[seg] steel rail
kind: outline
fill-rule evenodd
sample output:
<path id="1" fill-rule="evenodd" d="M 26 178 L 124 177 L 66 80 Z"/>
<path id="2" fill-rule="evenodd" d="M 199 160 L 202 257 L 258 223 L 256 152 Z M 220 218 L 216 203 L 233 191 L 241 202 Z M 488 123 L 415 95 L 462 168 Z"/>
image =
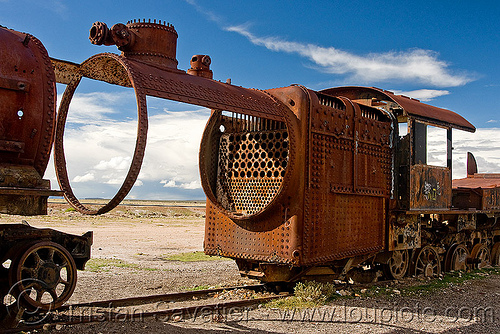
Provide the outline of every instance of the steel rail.
<path id="1" fill-rule="evenodd" d="M 154 318 L 159 321 L 167 322 L 169 320 L 174 320 L 179 319 L 183 320 L 200 317 L 212 316 L 217 315 L 216 320 L 220 321 L 225 315 L 232 314 L 233 310 L 240 311 L 236 308 L 248 307 L 255 305 L 290 296 L 290 293 L 280 293 L 280 295 L 263 297 L 251 299 L 221 302 L 184 307 L 155 311 L 143 312 L 139 314 L 135 313 L 103 312 L 98 315 L 85 315 L 71 316 L 59 315 L 60 320 L 41 321 L 37 324 L 27 325 L 9 329 L 4 329 L 1 333 L 12 333 L 27 332 L 43 328 L 46 329 L 57 326 L 67 326 L 112 321 L 117 319 L 121 322 L 132 321 L 137 321 L 137 319 Z"/>
<path id="2" fill-rule="evenodd" d="M 123 307 L 128 306 L 141 305 L 163 301 L 175 301 L 186 300 L 205 295 L 207 296 L 212 293 L 216 293 L 224 291 L 229 291 L 241 289 L 253 290 L 257 290 L 265 288 L 266 284 L 259 284 L 255 285 L 241 286 L 232 287 L 208 289 L 175 293 L 164 294 L 135 297 L 89 302 L 65 305 L 57 309 L 57 311 L 63 311 L 83 307 Z"/>

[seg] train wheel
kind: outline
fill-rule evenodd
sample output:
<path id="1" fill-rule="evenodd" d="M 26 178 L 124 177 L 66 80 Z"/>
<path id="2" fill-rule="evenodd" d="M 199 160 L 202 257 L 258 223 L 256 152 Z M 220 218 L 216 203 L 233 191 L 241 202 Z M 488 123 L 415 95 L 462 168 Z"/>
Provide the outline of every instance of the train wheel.
<path id="1" fill-rule="evenodd" d="M 431 277 L 439 275 L 441 272 L 441 266 L 438 253 L 432 246 L 428 245 L 416 252 L 413 263 L 413 270 L 414 275 L 419 276 Z"/>
<path id="2" fill-rule="evenodd" d="M 75 263 L 69 252 L 63 247 L 56 243 L 46 241 L 42 241 L 31 245 L 18 257 L 14 261 L 10 269 L 10 283 L 12 287 L 14 296 L 18 299 L 20 303 L 31 309 L 42 310 L 47 311 L 56 309 L 65 303 L 69 299 L 73 292 L 76 285 L 77 272 Z"/>
<path id="3" fill-rule="evenodd" d="M 397 250 L 392 253 L 392 256 L 387 263 L 383 268 L 385 273 L 388 278 L 393 279 L 399 279 L 403 278 L 406 274 L 409 266 L 409 255 L 408 250 Z"/>
<path id="4" fill-rule="evenodd" d="M 459 270 L 467 270 L 467 259 L 470 255 L 468 249 L 464 245 L 460 244 L 455 244 L 451 246 L 446 255 L 444 266 L 444 271 Z"/>
<path id="5" fill-rule="evenodd" d="M 471 257 L 474 261 L 474 268 L 477 269 L 481 269 L 483 268 L 491 265 L 491 257 L 490 252 L 486 245 L 482 244 L 476 244 L 473 248 L 471 253 Z"/>
<path id="6" fill-rule="evenodd" d="M 491 259 L 492 265 L 496 266 L 500 266 L 500 242 L 496 242 L 493 246 L 491 252 Z"/>

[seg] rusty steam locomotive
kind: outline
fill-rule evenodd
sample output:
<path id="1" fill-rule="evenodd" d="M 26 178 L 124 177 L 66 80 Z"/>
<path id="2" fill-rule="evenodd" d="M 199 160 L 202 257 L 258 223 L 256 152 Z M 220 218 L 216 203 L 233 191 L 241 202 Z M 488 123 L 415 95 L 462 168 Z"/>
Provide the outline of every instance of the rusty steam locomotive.
<path id="1" fill-rule="evenodd" d="M 500 174 L 478 174 L 474 158 L 468 156 L 468 178 L 451 181 L 452 129 L 474 132 L 475 127 L 458 114 L 380 89 L 364 87 L 343 87 L 314 91 L 299 85 L 266 90 L 248 89 L 213 80 L 208 55 L 194 55 L 188 72 L 177 69 L 176 50 L 177 33 L 172 25 L 142 20 L 107 27 L 104 23 L 96 22 L 89 31 L 92 44 L 117 45 L 123 54 L 100 53 L 79 64 L 49 58 L 41 43 L 32 36 L 0 28 L 0 42 L 3 62 L 0 66 L 0 94 L 2 123 L 0 137 L 1 163 L 0 198 L 3 213 L 44 214 L 49 185 L 42 180 L 54 136 L 56 171 L 61 189 L 69 203 L 82 213 L 98 214 L 111 210 L 125 197 L 136 180 L 142 162 L 147 134 L 147 95 L 206 107 L 212 110 L 202 138 L 199 160 L 202 185 L 207 197 L 205 253 L 236 259 L 241 274 L 268 282 L 290 282 L 306 277 L 344 277 L 347 273 L 383 268 L 388 276 L 397 279 L 409 274 L 432 276 L 444 271 L 500 264 Z M 108 204 L 97 210 L 86 208 L 74 195 L 68 179 L 63 147 L 63 138 L 66 119 L 73 94 L 83 77 L 134 88 L 137 100 L 138 132 L 134 156 L 123 186 Z M 91 235 L 79 237 L 4 226 L 0 232 L 2 262 L 12 260 L 11 268 L 1 268 L 4 291 L 27 277 L 44 283 L 23 288 L 54 295 L 53 301 L 47 305 L 40 303 L 38 295 L 24 297 L 30 306 L 46 308 L 62 304 L 72 292 L 75 262 L 82 268 L 90 255 Z M 427 163 L 427 129 L 430 125 L 445 129 L 447 166 L 432 166 Z M 67 85 L 55 122 L 55 81 Z M 65 287 L 60 297 L 50 287 L 61 283 Z M 60 269 L 65 266 L 69 278 L 61 278 Z M 400 133 L 400 124 L 407 124 L 407 132 Z M 29 266 L 42 266 L 44 270 L 34 269 Z M 48 258 L 39 261 L 40 253 Z"/>
<path id="2" fill-rule="evenodd" d="M 315 92 L 299 85 L 264 91 L 260 99 L 280 103 L 272 116 L 263 116 L 263 111 L 231 113 L 214 111 L 204 133 L 200 155 L 200 170 L 207 201 L 205 248 L 206 254 L 227 256 L 236 259 L 241 274 L 267 281 L 291 281 L 308 276 L 317 277 L 327 275 L 343 276 L 350 271 L 355 275 L 357 268 L 382 268 L 390 278 L 401 278 L 407 274 L 434 276 L 444 270 L 449 271 L 500 263 L 500 230 L 497 224 L 500 213 L 500 174 L 478 174 L 474 157 L 469 155 L 467 179 L 451 180 L 451 128 L 474 132 L 475 128 L 458 114 L 380 89 L 361 87 L 342 87 Z M 427 165 L 427 126 L 446 128 L 447 146 L 447 167 Z M 399 135 L 399 123 L 408 124 L 407 133 Z"/>

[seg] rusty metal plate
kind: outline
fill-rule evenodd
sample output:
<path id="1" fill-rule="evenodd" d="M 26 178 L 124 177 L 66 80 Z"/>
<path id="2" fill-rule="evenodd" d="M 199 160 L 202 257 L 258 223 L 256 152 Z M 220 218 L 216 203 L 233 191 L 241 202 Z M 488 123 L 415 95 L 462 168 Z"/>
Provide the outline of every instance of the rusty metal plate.
<path id="1" fill-rule="evenodd" d="M 468 209 L 469 208 L 474 208 L 480 210 L 500 210 L 500 174 L 492 173 L 476 173 L 462 179 L 456 179 L 452 181 L 453 189 L 453 204 L 455 207 Z"/>
<path id="2" fill-rule="evenodd" d="M 299 223 L 296 217 L 285 218 L 286 213 L 282 211 L 268 217 L 268 219 L 246 224 L 234 222 L 225 215 L 209 200 L 207 201 L 204 249 L 206 254 L 258 261 L 287 264 L 298 264 L 298 255 L 297 250 L 300 249 L 301 240 L 301 236 Z"/>
<path id="3" fill-rule="evenodd" d="M 481 188 L 491 188 L 500 187 L 500 174 L 490 173 L 492 174 L 475 174 L 471 177 L 460 179 L 454 179 L 452 183 L 453 188 L 468 188 L 472 189 Z"/>
<path id="4" fill-rule="evenodd" d="M 496 187 L 498 188 L 491 188 L 483 189 L 482 204 L 482 209 L 485 210 L 500 210 L 500 187 Z"/>
<path id="5" fill-rule="evenodd" d="M 183 72 L 175 72 L 166 70 L 162 70 L 142 63 L 135 62 L 131 64 L 134 71 L 138 73 L 138 82 L 148 95 L 186 103 L 194 104 L 212 109 L 230 111 L 263 118 L 281 121 L 285 110 L 284 106 L 262 91 L 247 89 L 208 79 L 201 77 L 188 75 Z"/>
<path id="6" fill-rule="evenodd" d="M 451 174 L 449 169 L 445 167 L 438 167 L 418 164 L 411 166 L 410 174 L 410 187 L 411 191 L 410 196 L 410 210 L 427 209 L 449 209 L 451 206 L 452 195 L 451 186 Z"/>
<path id="7" fill-rule="evenodd" d="M 419 220 L 417 215 L 400 215 L 396 221 L 392 221 L 389 223 L 388 236 L 388 251 L 411 249 L 416 249 L 421 247 L 421 228 Z"/>
<path id="8" fill-rule="evenodd" d="M 309 188 L 306 193 L 304 224 L 304 255 L 303 262 L 308 264 L 323 263 L 343 258 L 375 252 L 385 247 L 386 202 L 390 195 L 392 186 L 392 152 L 389 146 L 391 131 L 391 120 L 378 110 L 358 105 L 346 99 L 318 94 L 318 104 L 313 106 L 311 113 L 308 169 L 310 170 Z"/>
<path id="9" fill-rule="evenodd" d="M 134 88 L 143 90 L 146 95 L 197 105 L 213 109 L 230 111 L 275 120 L 282 121 L 282 117 L 285 107 L 280 103 L 264 92 L 240 87 L 196 76 L 188 75 L 183 71 L 167 68 L 160 68 L 144 63 L 107 53 L 93 56 L 80 65 L 79 73 L 85 77 L 128 87 L 132 87 L 129 77 L 133 78 Z"/>
<path id="10" fill-rule="evenodd" d="M 73 80 L 79 76 L 79 64 L 74 63 L 53 58 L 50 58 L 53 66 L 57 83 L 68 84 Z"/>
<path id="11" fill-rule="evenodd" d="M 452 204 L 454 208 L 467 209 L 474 209 L 481 210 L 483 207 L 482 199 L 483 193 L 480 189 L 461 188 L 457 189 L 452 189 Z"/>
<path id="12" fill-rule="evenodd" d="M 385 247 L 385 209 L 386 198 L 348 194 L 329 194 L 317 189 L 310 191 L 307 195 L 308 204 L 306 208 L 304 220 L 304 253 L 303 264 L 309 264 L 326 263 L 331 261 L 379 251 Z"/>

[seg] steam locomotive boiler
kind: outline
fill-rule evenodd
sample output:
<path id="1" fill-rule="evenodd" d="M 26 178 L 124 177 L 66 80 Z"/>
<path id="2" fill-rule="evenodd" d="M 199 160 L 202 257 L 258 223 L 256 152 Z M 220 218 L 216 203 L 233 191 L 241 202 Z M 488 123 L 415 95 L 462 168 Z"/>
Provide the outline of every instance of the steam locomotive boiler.
<path id="1" fill-rule="evenodd" d="M 500 232 L 497 222 L 500 215 L 500 174 L 478 174 L 473 155 L 469 157 L 469 174 L 467 179 L 451 181 L 452 128 L 474 132 L 474 126 L 454 112 L 424 104 L 416 100 L 376 88 L 358 87 L 342 87 L 315 91 L 296 85 L 262 92 L 276 103 L 273 113 L 213 111 L 204 133 L 200 151 L 200 173 L 207 200 L 205 253 L 235 258 L 241 274 L 268 282 L 296 280 L 302 278 L 343 277 L 348 273 L 354 276 L 369 269 L 373 272 L 381 268 L 391 278 L 400 278 L 408 274 L 434 276 L 445 270 L 455 270 L 500 263 Z M 444 129 L 446 166 L 427 165 L 427 126 Z M 398 133 L 401 123 L 407 126 L 407 133 Z"/>

